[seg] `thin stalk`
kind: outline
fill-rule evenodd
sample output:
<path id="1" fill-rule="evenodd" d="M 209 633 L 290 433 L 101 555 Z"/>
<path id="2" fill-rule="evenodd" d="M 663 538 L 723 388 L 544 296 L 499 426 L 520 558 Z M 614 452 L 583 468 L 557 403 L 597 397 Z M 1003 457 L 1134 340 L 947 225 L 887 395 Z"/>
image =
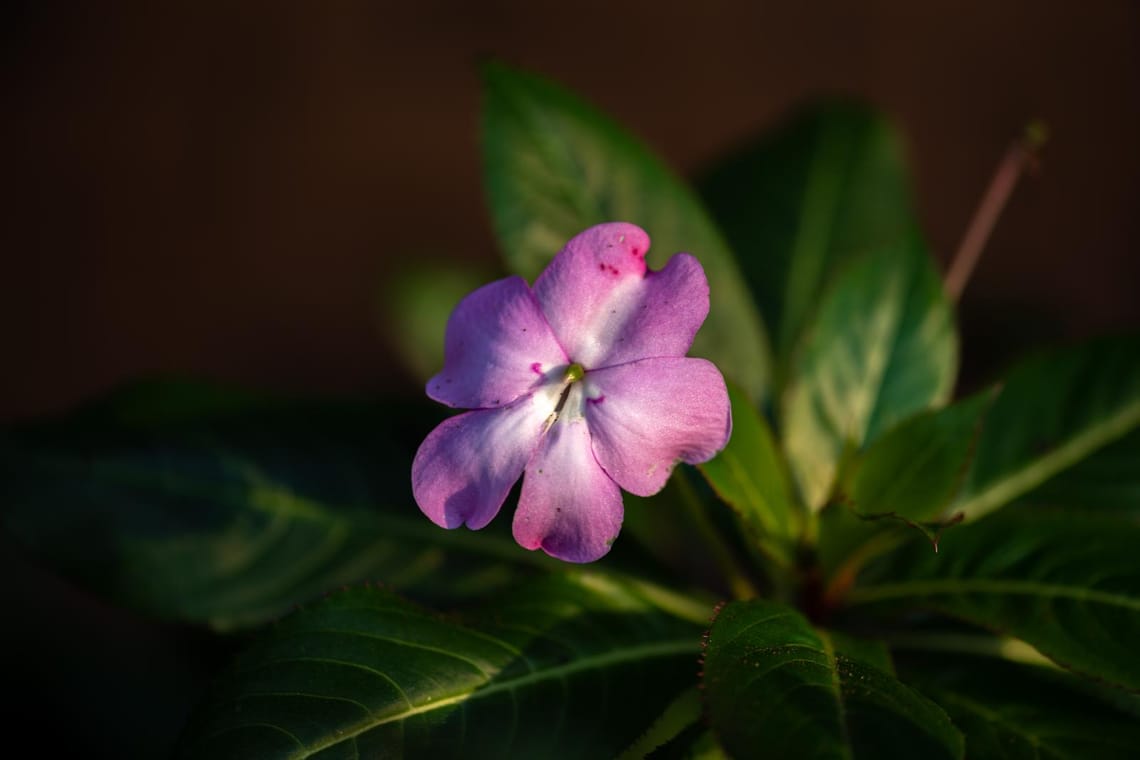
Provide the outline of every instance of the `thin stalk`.
<path id="1" fill-rule="evenodd" d="M 675 474 L 676 485 L 695 528 L 705 544 L 713 552 L 713 558 L 727 582 L 734 597 L 738 599 L 758 598 L 759 592 L 740 563 L 735 553 L 708 518 L 702 503 L 692 486 L 682 474 Z"/>
<path id="2" fill-rule="evenodd" d="M 1027 127 L 1023 135 L 1010 146 L 994 174 L 957 250 L 945 279 L 945 290 L 953 301 L 959 301 L 1003 210 L 1018 180 L 1025 170 L 1036 166 L 1038 154 L 1046 139 L 1045 128 L 1037 121 Z"/>

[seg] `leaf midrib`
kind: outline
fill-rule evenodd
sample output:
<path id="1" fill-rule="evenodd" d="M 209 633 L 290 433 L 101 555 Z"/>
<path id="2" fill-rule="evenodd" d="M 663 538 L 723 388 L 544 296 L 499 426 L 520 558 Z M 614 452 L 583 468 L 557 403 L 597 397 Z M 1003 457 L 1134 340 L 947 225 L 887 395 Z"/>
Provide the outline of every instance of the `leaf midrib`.
<path id="1" fill-rule="evenodd" d="M 437 699 L 378 719 L 369 719 L 349 728 L 337 732 L 335 737 L 310 746 L 299 753 L 288 756 L 292 760 L 304 760 L 342 742 L 351 740 L 377 727 L 464 702 L 468 702 L 505 691 L 510 691 L 547 680 L 563 679 L 580 672 L 649 659 L 687 654 L 696 655 L 698 647 L 695 641 L 690 639 L 676 639 L 606 652 L 590 657 L 584 657 L 562 665 L 525 674 L 511 680 L 492 682 L 475 690 Z M 233 730 L 239 726 L 232 726 L 225 730 Z"/>
<path id="2" fill-rule="evenodd" d="M 852 606 L 893 599 L 943 595 L 955 595 L 976 593 L 1004 595 L 1033 596 L 1054 599 L 1065 599 L 1109 605 L 1140 613 L 1140 597 L 1130 597 L 1123 594 L 1073 585 L 1052 584 L 1034 581 L 980 578 L 969 579 L 943 579 L 879 585 L 857 588 L 850 592 L 847 601 Z"/>
<path id="3" fill-rule="evenodd" d="M 1044 456 L 1037 458 L 997 479 L 975 494 L 956 503 L 954 509 L 965 513 L 968 519 L 975 519 L 1011 501 L 1044 482 L 1052 476 L 1084 459 L 1098 449 L 1125 435 L 1140 424 L 1140 400 L 1137 400 L 1097 424 L 1090 425 Z"/>
<path id="4" fill-rule="evenodd" d="M 744 465 L 741 457 L 734 451 L 726 448 L 722 455 L 732 475 L 743 492 L 744 497 L 752 508 L 748 509 L 745 505 L 741 505 L 741 511 L 745 512 L 747 517 L 755 518 L 759 523 L 761 530 L 773 533 L 777 532 L 773 509 L 770 502 L 761 491 L 760 486 L 754 482 L 749 471 Z"/>
<path id="5" fill-rule="evenodd" d="M 841 676 L 839 672 L 837 655 L 834 643 L 830 635 L 822 630 L 817 630 L 816 633 L 820 642 L 822 653 L 826 656 L 831 674 L 830 683 L 834 696 L 842 742 L 841 747 L 843 756 L 849 760 L 853 757 L 847 711 Z"/>

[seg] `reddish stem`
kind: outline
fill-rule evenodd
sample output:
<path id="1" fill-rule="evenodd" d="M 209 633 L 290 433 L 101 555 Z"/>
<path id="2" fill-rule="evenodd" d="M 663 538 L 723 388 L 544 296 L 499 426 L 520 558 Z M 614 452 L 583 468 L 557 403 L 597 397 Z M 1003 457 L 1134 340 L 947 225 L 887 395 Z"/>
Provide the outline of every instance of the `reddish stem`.
<path id="1" fill-rule="evenodd" d="M 1038 153 L 1045 141 L 1046 136 L 1044 126 L 1035 122 L 1027 127 L 1024 134 L 1010 146 L 994 174 L 957 250 L 945 279 L 945 288 L 951 299 L 956 302 L 960 299 L 987 242 L 1019 178 L 1026 169 L 1036 167 Z"/>

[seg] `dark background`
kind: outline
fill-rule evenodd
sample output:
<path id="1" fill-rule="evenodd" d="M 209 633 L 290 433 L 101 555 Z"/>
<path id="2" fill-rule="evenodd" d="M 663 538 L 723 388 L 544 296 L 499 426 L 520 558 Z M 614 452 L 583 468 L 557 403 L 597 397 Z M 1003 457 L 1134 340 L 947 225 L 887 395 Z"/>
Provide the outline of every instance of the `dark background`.
<path id="1" fill-rule="evenodd" d="M 1140 165 L 1140 3 L 954 2 L 775 3 L 435 2 L 414 3 L 16 3 L 2 12 L 4 186 L 0 294 L 0 421 L 58 411 L 130 377 L 157 372 L 189 374 L 289 392 L 370 393 L 407 387 L 385 340 L 378 294 L 386 272 L 425 255 L 490 263 L 495 256 L 479 175 L 477 61 L 490 54 L 543 73 L 576 90 L 644 138 L 680 171 L 690 174 L 807 100 L 827 93 L 860 96 L 892 115 L 908 141 L 924 225 L 939 259 L 947 263 L 1002 152 L 1030 119 L 1042 118 L 1051 130 L 1041 172 L 1020 184 L 965 295 L 962 316 L 968 368 L 997 364 L 1022 345 L 1140 326 L 1137 184 Z M 6 715 L 25 735 L 47 737 L 62 754 L 101 749 L 113 756 L 157 756 L 168 746 L 213 668 L 226 657 L 195 633 L 138 619 L 73 589 L 0 542 L 8 654 L 4 680 L 20 706 Z"/>
<path id="2" fill-rule="evenodd" d="M 1137 185 L 1140 169 L 1140 7 L 1136 2 L 948 2 L 778 3 L 434 2 L 413 3 L 29 3 L 4 12 L 5 210 L 0 330 L 0 421 L 62 408 L 138 373 L 181 372 L 289 391 L 370 392 L 403 382 L 382 340 L 377 296 L 384 273 L 403 260 L 429 255 L 494 261 L 495 253 L 479 176 L 477 60 L 491 54 L 564 82 L 643 137 L 675 167 L 688 175 L 805 101 L 824 94 L 856 95 L 878 105 L 894 118 L 910 145 L 920 211 L 938 258 L 948 261 L 1000 156 L 1029 119 L 1042 118 L 1051 129 L 1041 174 L 1020 185 L 967 292 L 963 317 L 968 353 L 1001 349 L 1000 341 L 1085 335 L 1140 322 Z"/>

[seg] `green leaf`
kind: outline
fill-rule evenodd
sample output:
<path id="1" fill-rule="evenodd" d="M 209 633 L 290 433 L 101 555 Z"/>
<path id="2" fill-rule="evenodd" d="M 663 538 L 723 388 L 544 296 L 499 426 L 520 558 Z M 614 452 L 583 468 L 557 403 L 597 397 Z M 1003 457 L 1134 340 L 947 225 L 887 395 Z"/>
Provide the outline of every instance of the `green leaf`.
<path id="1" fill-rule="evenodd" d="M 735 757 L 766 756 L 808 758 L 962 758 L 962 737 L 939 707 L 897 680 L 875 662 L 868 662 L 863 650 L 850 654 L 828 633 L 815 630 L 796 610 L 771 602 L 755 600 L 728 604 L 714 621 L 708 637 L 704 667 L 704 683 L 709 721 L 725 748 Z"/>
<path id="2" fill-rule="evenodd" d="M 853 104 L 830 103 L 808 109 L 780 129 L 728 157 L 709 172 L 700 183 L 701 193 L 740 259 L 743 271 L 765 319 L 782 362 L 790 355 L 834 273 L 853 256 L 896 247 L 910 238 L 916 222 L 900 142 L 887 122 L 870 110 Z"/>
<path id="3" fill-rule="evenodd" d="M 993 399 L 993 392 L 983 392 L 942 409 L 923 412 L 894 427 L 868 449 L 858 464 L 852 495 L 857 509 L 864 514 L 891 513 L 914 520 L 931 520 L 943 516 L 960 487 L 982 427 L 982 420 Z"/>
<path id="4" fill-rule="evenodd" d="M 1090 456 L 1046 481 L 1023 497 L 1024 502 L 1047 506 L 1070 507 L 1085 510 L 1105 510 L 1140 518 L 1140 453 L 1140 428 L 1098 450 Z"/>
<path id="5" fill-rule="evenodd" d="M 910 418 L 890 430 L 872 445 L 859 460 L 852 490 L 855 507 L 862 514 L 891 513 L 915 521 L 932 520 L 944 515 L 964 478 L 981 429 L 983 417 L 993 399 L 993 392 L 983 392 L 939 410 L 925 412 Z"/>
<path id="6" fill-rule="evenodd" d="M 682 734 L 699 726 L 702 710 L 702 705 L 699 690 L 694 686 L 680 694 L 674 701 L 670 703 L 644 734 L 620 755 L 619 760 L 639 760 L 648 756 L 657 749 L 673 741 L 683 741 Z"/>
<path id="7" fill-rule="evenodd" d="M 1079 674 L 1140 691 L 1140 663 L 1135 654 L 1135 643 L 1140 640 L 1140 563 L 1136 562 L 1136 548 L 1140 543 L 1140 524 L 1122 517 L 1010 507 L 983 520 L 947 532 L 937 555 L 925 547 L 909 547 L 872 566 L 848 596 L 848 605 L 883 614 L 905 614 L 917 608 L 945 614 L 1027 642 L 1056 663 Z"/>
<path id="8" fill-rule="evenodd" d="M 610 221 L 627 221 L 645 228 L 653 242 L 649 261 L 657 269 L 675 252 L 685 251 L 697 256 L 704 268 L 711 288 L 711 310 L 693 345 L 693 354 L 711 359 L 755 400 L 762 398 L 768 381 L 768 345 L 765 329 L 727 244 L 693 192 L 643 145 L 616 124 L 559 87 L 540 78 L 493 63 L 484 69 L 485 92 L 483 135 L 485 178 L 495 229 L 511 269 L 532 280 L 571 237 L 592 225 Z"/>
<path id="9" fill-rule="evenodd" d="M 0 434 L 0 515 L 7 530 L 46 563 L 85 586 L 139 610 L 163 617 L 229 629 L 262 623 L 332 588 L 366 579 L 377 580 L 425 598 L 450 600 L 488 593 L 513 582 L 530 568 L 559 564 L 518 548 L 507 535 L 440 530 L 423 517 L 410 496 L 409 463 L 432 411 L 417 404 L 308 403 L 267 400 L 184 383 L 156 383 L 126 391 L 66 419 L 8 430 Z"/>
<path id="10" fill-rule="evenodd" d="M 874 440 L 886 430 L 908 416 L 945 402 L 952 390 L 957 368 L 957 344 L 952 312 L 935 269 L 916 238 L 904 246 L 881 249 L 856 261 L 840 276 L 824 298 L 800 346 L 790 372 L 782 406 L 783 437 L 793 473 L 808 506 L 818 510 L 831 494 L 843 458 Z"/>
<path id="11" fill-rule="evenodd" d="M 793 548 L 801 527 L 801 518 L 777 447 L 766 420 L 739 389 L 730 384 L 729 389 L 733 420 L 733 432 L 727 446 L 713 459 L 698 467 L 720 498 L 733 508 L 753 541 L 785 562 L 790 562 Z"/>
<path id="12" fill-rule="evenodd" d="M 733 543 L 738 525 L 732 512 L 703 483 L 691 465 L 681 465 L 676 468 L 661 492 L 650 497 L 640 497 L 624 493 L 625 511 L 623 534 L 627 532 L 653 560 L 670 569 L 673 580 L 685 587 L 701 587 L 717 594 L 744 597 L 756 596 L 758 591 L 748 570 L 740 564 L 740 550 L 747 547 Z"/>
<path id="13" fill-rule="evenodd" d="M 925 412 L 909 418 L 884 434 L 854 464 L 851 484 L 843 486 L 850 496 L 824 510 L 820 518 L 819 556 L 826 573 L 832 577 L 833 594 L 845 591 L 864 564 L 874 556 L 889 550 L 914 535 L 901 527 L 922 533 L 935 551 L 943 531 L 957 522 L 956 516 L 945 513 L 962 483 L 980 432 L 983 416 L 993 397 L 993 392 L 983 392 L 939 410 Z"/>
<path id="14" fill-rule="evenodd" d="M 409 265 L 385 279 L 380 305 L 381 327 L 403 363 L 419 380 L 424 381 L 442 369 L 444 358 L 444 335 L 449 316 L 461 299 L 491 279 L 482 272 L 464 268 L 455 263 L 434 263 Z"/>
<path id="15" fill-rule="evenodd" d="M 965 734 L 967 756 L 981 758 L 1084 760 L 1095 757 L 1099 760 L 1126 759 L 1140 756 L 1140 721 L 1082 693 L 1081 684 L 1071 675 L 1038 667 L 1026 667 L 998 661 L 964 657 L 944 658 L 924 663 L 903 672 L 906 679 L 940 704 Z"/>
<path id="16" fill-rule="evenodd" d="M 415 606 L 383 590 L 361 589 L 340 594 L 293 615 L 246 653 L 207 699 L 184 736 L 182 758 L 429 757 L 614 757 L 646 730 L 663 710 L 690 684 L 699 649 L 699 627 L 664 614 L 634 590 L 587 572 L 547 577 L 505 597 L 478 617 L 448 619 Z"/>
<path id="17" fill-rule="evenodd" d="M 954 509 L 976 518 L 1014 500 L 1117 439 L 1140 426 L 1140 335 L 1103 339 L 1080 346 L 1050 353 L 1022 363 L 1010 373 L 987 416 L 974 462 Z"/>

